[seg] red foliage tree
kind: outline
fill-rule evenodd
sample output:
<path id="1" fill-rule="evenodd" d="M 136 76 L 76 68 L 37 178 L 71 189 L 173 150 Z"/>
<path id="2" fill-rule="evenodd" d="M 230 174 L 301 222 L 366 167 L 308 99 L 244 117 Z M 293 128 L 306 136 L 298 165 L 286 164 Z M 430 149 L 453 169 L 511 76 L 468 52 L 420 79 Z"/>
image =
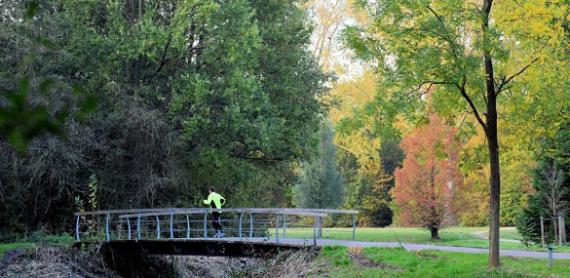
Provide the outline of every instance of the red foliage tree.
<path id="1" fill-rule="evenodd" d="M 408 225 L 425 227 L 430 230 L 432 239 L 439 239 L 438 231 L 443 224 L 455 224 L 455 200 L 454 196 L 457 189 L 461 188 L 463 179 L 458 167 L 460 146 L 459 142 L 455 137 L 457 132 L 455 128 L 447 126 L 440 117 L 432 113 L 429 125 L 418 128 L 402 140 L 401 145 L 406 154 L 402 167 L 395 171 L 395 187 L 392 192 L 396 202 L 400 209 L 399 215 L 402 222 Z"/>

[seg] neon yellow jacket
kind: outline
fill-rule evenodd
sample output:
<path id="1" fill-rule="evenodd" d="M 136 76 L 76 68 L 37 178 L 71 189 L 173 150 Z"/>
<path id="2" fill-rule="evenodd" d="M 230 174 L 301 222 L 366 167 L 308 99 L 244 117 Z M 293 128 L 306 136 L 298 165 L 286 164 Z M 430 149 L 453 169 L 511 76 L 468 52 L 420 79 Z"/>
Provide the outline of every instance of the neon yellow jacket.
<path id="1" fill-rule="evenodd" d="M 225 198 L 219 194 L 215 192 L 211 192 L 208 197 L 207 200 L 203 200 L 204 204 L 209 205 L 213 208 L 221 209 L 223 204 L 225 204 Z M 213 207 L 212 205 L 212 201 L 214 205 Z"/>

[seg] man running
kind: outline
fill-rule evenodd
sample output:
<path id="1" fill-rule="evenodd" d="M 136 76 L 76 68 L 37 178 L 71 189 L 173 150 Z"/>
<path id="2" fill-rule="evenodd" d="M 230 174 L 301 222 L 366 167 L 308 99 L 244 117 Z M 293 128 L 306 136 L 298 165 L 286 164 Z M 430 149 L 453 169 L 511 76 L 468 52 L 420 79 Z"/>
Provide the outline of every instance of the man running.
<path id="1" fill-rule="evenodd" d="M 225 198 L 219 194 L 215 192 L 214 187 L 209 187 L 208 190 L 209 194 L 207 200 L 202 201 L 207 205 L 210 205 L 213 210 L 212 213 L 212 224 L 216 232 L 214 236 L 215 238 L 219 238 L 225 235 L 222 230 L 222 226 L 220 222 L 220 217 L 221 211 L 219 211 L 225 203 Z"/>

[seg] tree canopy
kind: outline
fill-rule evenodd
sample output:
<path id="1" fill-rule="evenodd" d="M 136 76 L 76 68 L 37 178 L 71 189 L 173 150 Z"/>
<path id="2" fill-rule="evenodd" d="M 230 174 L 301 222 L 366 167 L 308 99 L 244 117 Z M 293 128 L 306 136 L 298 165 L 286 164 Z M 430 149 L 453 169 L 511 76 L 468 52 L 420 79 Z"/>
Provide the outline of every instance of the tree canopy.
<path id="1" fill-rule="evenodd" d="M 23 21 L 30 8 L 25 2 L 3 2 L 0 29 L 1 59 L 0 88 L 18 101 L 2 106 L 0 124 L 3 131 L 16 130 L 23 133 L 2 133 L 0 144 L 0 188 L 2 233 L 42 228 L 62 232 L 78 205 L 104 209 L 144 206 L 196 206 L 204 195 L 206 186 L 214 185 L 226 194 L 230 205 L 241 206 L 287 205 L 291 201 L 286 193 L 295 181 L 294 168 L 298 161 L 311 159 L 317 152 L 318 139 L 314 135 L 319 131 L 325 110 L 317 97 L 325 93 L 325 83 L 328 79 L 308 51 L 312 29 L 300 1 L 254 0 L 210 1 L 112 0 L 108 1 L 34 1 L 32 17 Z M 41 120 L 38 124 L 52 133 L 46 134 L 29 125 L 29 131 L 22 129 L 12 110 L 32 109 L 28 114 Z M 27 144 L 27 152 L 18 155 L 4 139 Z M 60 111 L 81 114 L 82 117 L 58 117 Z M 84 106 L 91 106 L 90 113 L 80 113 Z M 18 136 L 33 139 L 23 142 Z"/>

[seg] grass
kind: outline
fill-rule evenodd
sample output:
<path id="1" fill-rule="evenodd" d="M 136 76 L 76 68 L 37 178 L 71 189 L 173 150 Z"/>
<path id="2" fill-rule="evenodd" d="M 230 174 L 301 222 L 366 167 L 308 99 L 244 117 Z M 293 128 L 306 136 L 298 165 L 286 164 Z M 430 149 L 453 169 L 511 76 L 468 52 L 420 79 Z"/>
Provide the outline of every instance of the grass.
<path id="1" fill-rule="evenodd" d="M 487 268 L 487 254 L 470 254 L 436 251 L 429 251 L 409 252 L 399 248 L 392 249 L 380 248 L 350 249 L 343 247 L 324 247 L 319 256 L 318 260 L 330 266 L 327 274 L 331 277 L 454 277 L 568 277 L 570 270 L 570 260 L 557 260 L 552 268 L 548 268 L 546 260 L 539 259 L 513 258 L 501 257 L 502 267 L 492 271 Z M 354 257 L 362 257 L 365 259 L 354 260 L 349 257 L 349 253 Z M 367 262 L 362 265 L 362 261 Z"/>
<path id="2" fill-rule="evenodd" d="M 36 234 L 32 234 L 30 237 L 18 240 L 19 241 L 8 243 L 0 243 L 0 259 L 4 258 L 4 256 L 7 252 L 11 250 L 22 249 L 30 249 L 42 244 L 56 245 L 59 246 L 70 246 L 74 243 L 74 239 L 70 236 L 66 234 L 58 235 L 50 235 Z"/>
<path id="3" fill-rule="evenodd" d="M 26 249 L 31 248 L 35 246 L 35 244 L 30 242 L 16 242 L 14 243 L 4 243 L 0 244 L 0 259 L 3 259 L 5 254 L 9 251 L 19 249 Z"/>
<path id="4" fill-rule="evenodd" d="M 390 227 L 386 228 L 357 228 L 356 233 L 356 240 L 361 241 L 396 242 L 415 243 L 482 248 L 488 248 L 487 227 L 451 227 L 440 230 L 440 240 L 431 240 L 429 231 L 419 228 Z M 352 228 L 323 228 L 323 238 L 331 239 L 348 240 L 352 239 Z M 545 251 L 545 249 L 537 245 L 527 247 L 521 243 L 515 242 L 501 241 L 501 249 L 517 250 L 522 250 Z M 287 228 L 287 237 L 304 238 L 313 238 L 313 230 L 309 228 Z M 507 227 L 501 229 L 501 239 L 512 240 L 519 240 L 522 238 L 515 228 Z M 555 246 L 555 252 L 570 252 L 570 246 Z"/>

